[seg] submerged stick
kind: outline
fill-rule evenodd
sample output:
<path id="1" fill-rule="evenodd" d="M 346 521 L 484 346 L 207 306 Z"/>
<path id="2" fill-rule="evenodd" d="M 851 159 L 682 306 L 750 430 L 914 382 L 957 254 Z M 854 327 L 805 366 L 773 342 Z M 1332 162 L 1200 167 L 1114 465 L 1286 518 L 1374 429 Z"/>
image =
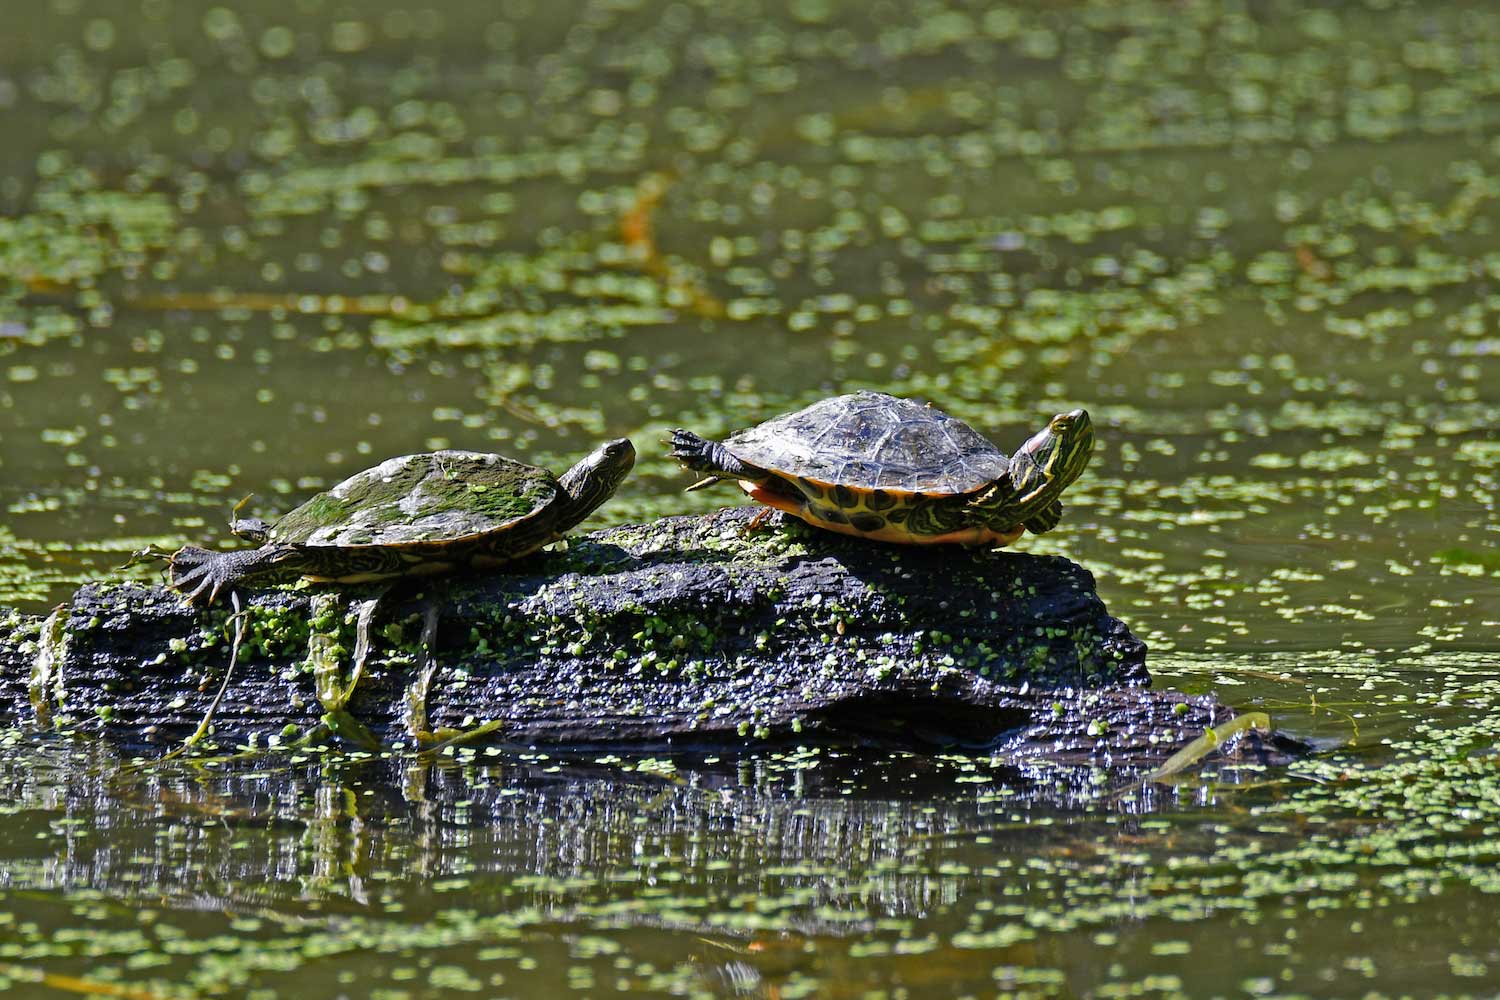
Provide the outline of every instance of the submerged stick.
<path id="1" fill-rule="evenodd" d="M 1204 733 L 1167 759 L 1161 766 L 1143 778 L 1142 782 L 1158 782 L 1185 770 L 1205 757 L 1233 737 L 1252 730 L 1267 733 L 1271 732 L 1270 717 L 1264 712 L 1250 712 L 1236 716 L 1221 726 L 1205 728 Z"/>
<path id="2" fill-rule="evenodd" d="M 201 741 L 208 732 L 214 715 L 222 702 L 234 672 L 242 646 L 245 632 L 245 621 L 238 591 L 231 591 L 231 600 L 234 612 L 230 619 L 236 623 L 230 658 L 220 685 L 215 695 L 197 728 L 183 742 L 178 748 L 168 753 L 161 758 L 163 762 L 179 757 Z"/>
<path id="3" fill-rule="evenodd" d="M 419 740 L 430 731 L 427 719 L 427 703 L 432 681 L 438 666 L 434 650 L 439 619 L 439 610 L 436 604 L 428 604 L 424 610 L 422 634 L 419 641 L 420 665 L 415 678 L 406 691 L 405 729 L 408 735 Z"/>
<path id="4" fill-rule="evenodd" d="M 66 605 L 58 605 L 40 627 L 36 653 L 32 661 L 28 684 L 29 701 L 38 725 L 45 726 L 52 722 L 52 705 L 59 695 L 60 665 L 66 659 L 67 623 Z"/>

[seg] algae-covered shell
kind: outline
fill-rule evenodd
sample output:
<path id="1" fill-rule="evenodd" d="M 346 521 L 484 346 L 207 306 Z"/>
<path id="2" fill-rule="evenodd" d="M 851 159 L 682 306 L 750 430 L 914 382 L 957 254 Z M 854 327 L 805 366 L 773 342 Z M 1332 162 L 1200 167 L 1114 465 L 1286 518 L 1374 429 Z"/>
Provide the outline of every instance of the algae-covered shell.
<path id="1" fill-rule="evenodd" d="M 557 498 L 560 484 L 550 471 L 493 454 L 450 450 L 393 458 L 349 478 L 287 513 L 270 529 L 271 542 L 311 546 L 399 546 L 453 542 L 507 530 L 547 509 Z"/>
<path id="2" fill-rule="evenodd" d="M 448 450 L 393 458 L 353 476 L 295 508 L 274 525 L 254 518 L 233 521 L 231 531 L 260 545 L 251 551 L 217 552 L 186 545 L 170 555 L 170 585 L 191 600 L 211 603 L 226 586 L 283 584 L 299 577 L 322 582 L 358 583 L 490 568 L 518 559 L 561 537 L 609 498 L 633 466 L 636 453 L 628 438 L 604 443 L 558 478 L 547 470 L 493 454 Z"/>

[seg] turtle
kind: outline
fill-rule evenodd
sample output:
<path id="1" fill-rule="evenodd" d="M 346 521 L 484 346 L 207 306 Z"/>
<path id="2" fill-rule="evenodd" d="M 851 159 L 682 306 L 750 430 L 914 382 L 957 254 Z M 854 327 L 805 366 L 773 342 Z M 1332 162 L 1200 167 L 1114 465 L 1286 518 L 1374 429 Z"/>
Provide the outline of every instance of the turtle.
<path id="1" fill-rule="evenodd" d="M 973 428 L 933 406 L 879 392 L 861 391 L 829 398 L 713 442 L 680 428 L 670 432 L 671 453 L 686 469 L 706 475 L 687 489 L 692 490 L 730 479 L 754 499 L 824 529 L 886 542 L 918 544 L 948 543 L 998 547 L 1010 544 L 1026 531 L 1041 533 L 1056 527 L 1063 513 L 1059 497 L 1086 467 L 1094 441 L 1092 422 L 1083 408 L 1056 415 L 1009 457 Z"/>
<path id="2" fill-rule="evenodd" d="M 551 471 L 496 454 L 451 449 L 392 458 L 356 474 L 302 504 L 272 523 L 256 518 L 232 519 L 231 532 L 260 546 L 252 550 L 220 552 L 187 545 L 168 555 L 169 585 L 191 601 L 209 604 L 228 585 L 265 586 L 304 578 L 322 582 L 355 583 L 492 567 L 517 559 L 557 539 L 609 499 L 634 464 L 636 450 L 627 438 L 605 443 L 558 478 Z"/>

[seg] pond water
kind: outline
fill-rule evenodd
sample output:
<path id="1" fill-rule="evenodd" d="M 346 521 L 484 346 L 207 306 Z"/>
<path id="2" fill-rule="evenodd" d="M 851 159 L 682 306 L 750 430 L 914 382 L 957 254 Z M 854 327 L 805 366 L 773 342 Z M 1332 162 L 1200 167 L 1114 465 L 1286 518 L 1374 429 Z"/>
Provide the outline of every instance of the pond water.
<path id="1" fill-rule="evenodd" d="M 1213 770 L 1145 791 L 1106 769 L 1012 769 L 988 758 L 761 748 L 704 759 L 464 751 L 439 759 L 316 752 L 239 764 L 135 761 L 104 745 L 16 730 L 0 741 L 7 830 L 0 870 L 0 976 L 16 996 L 438 996 L 624 992 L 762 996 L 1493 995 L 1500 990 L 1500 721 L 1500 10 L 1482 2 L 879 3 L 611 0 L 474 4 L 51 0 L 0 38 L 0 604 L 36 614 L 85 581 L 151 574 L 114 568 L 142 544 L 224 543 L 233 504 L 270 517 L 381 457 L 444 446 L 500 451 L 560 469 L 606 437 L 631 436 L 641 453 L 636 472 L 591 527 L 734 503 L 727 489 L 693 492 L 658 441 L 674 425 L 718 434 L 838 391 L 867 387 L 933 400 L 1012 449 L 1056 411 L 1088 407 L 1099 445 L 1057 531 L 1018 544 L 1088 566 L 1109 606 L 1151 645 L 1156 684 L 1211 691 L 1318 745 L 1317 755 L 1284 771 Z"/>

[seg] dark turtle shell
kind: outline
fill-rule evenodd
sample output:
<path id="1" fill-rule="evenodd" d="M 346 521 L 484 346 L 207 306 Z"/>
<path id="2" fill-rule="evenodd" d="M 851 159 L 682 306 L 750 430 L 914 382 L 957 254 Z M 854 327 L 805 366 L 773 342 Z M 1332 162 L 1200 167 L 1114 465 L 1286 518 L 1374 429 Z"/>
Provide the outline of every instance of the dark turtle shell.
<path id="1" fill-rule="evenodd" d="M 449 450 L 394 458 L 352 476 L 287 513 L 270 530 L 270 542 L 333 547 L 378 546 L 397 547 L 460 543 L 512 529 L 518 524 L 544 515 L 560 494 L 560 485 L 550 471 L 491 454 Z"/>
<path id="2" fill-rule="evenodd" d="M 880 490 L 955 496 L 976 491 L 1009 474 L 1009 459 L 973 428 L 931 406 L 877 392 L 863 391 L 827 399 L 733 435 L 723 443 L 732 455 L 743 462 L 785 476 L 793 476 L 863 491 Z"/>

